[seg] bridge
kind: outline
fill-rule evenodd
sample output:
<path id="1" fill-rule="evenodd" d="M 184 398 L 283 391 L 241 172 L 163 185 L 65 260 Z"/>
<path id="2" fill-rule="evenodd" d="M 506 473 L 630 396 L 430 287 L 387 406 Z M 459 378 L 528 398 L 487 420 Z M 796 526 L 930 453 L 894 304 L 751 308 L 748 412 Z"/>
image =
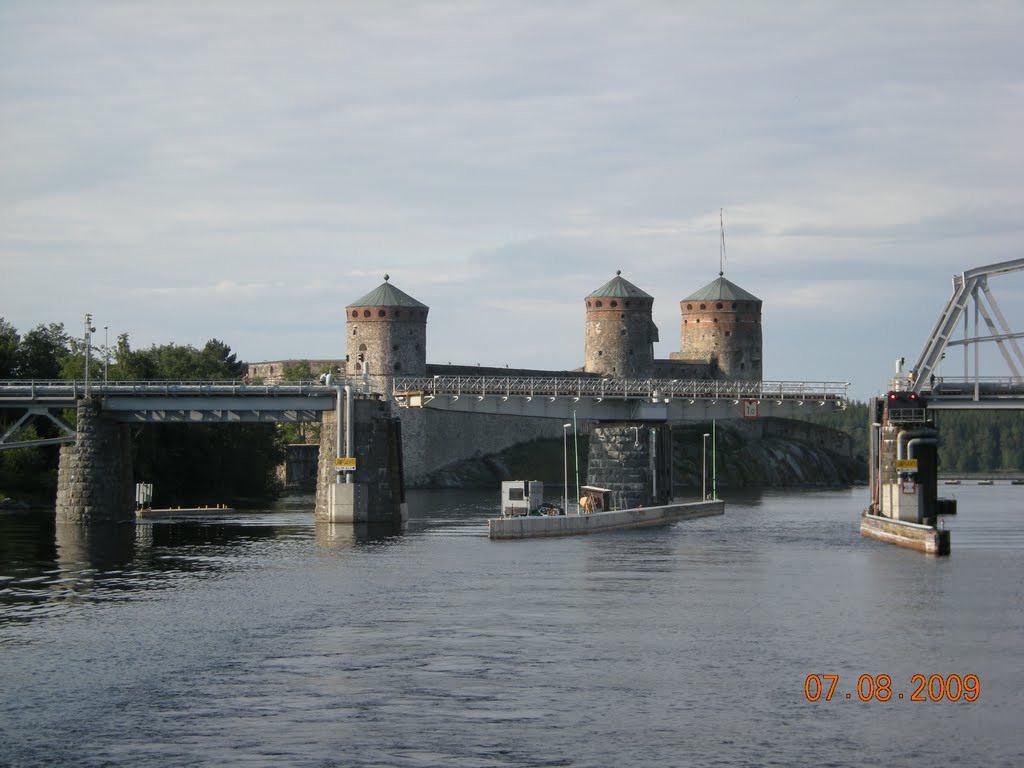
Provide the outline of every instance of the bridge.
<path id="1" fill-rule="evenodd" d="M 861 520 L 861 535 L 935 554 L 950 554 L 950 533 L 941 525 L 941 515 L 956 512 L 956 500 L 938 498 L 938 431 L 930 412 L 946 410 L 1018 410 L 1024 408 L 1024 358 L 1018 341 L 1024 334 L 1013 330 L 988 284 L 990 279 L 1024 270 L 1024 258 L 977 267 L 953 277 L 953 292 L 939 316 L 914 365 L 905 377 L 901 374 L 891 382 L 888 396 L 871 402 L 870 477 L 871 501 Z M 954 377 L 937 375 L 948 349 L 963 349 L 962 374 Z M 993 375 L 992 362 L 1001 358 L 1007 367 L 1004 375 Z"/>
<path id="2" fill-rule="evenodd" d="M 46 380 L 32 381 L 0 380 L 0 408 L 27 410 L 0 438 L 0 450 L 67 442 L 75 439 L 75 430 L 52 412 L 75 407 L 87 396 L 99 398 L 105 417 L 118 422 L 183 423 L 217 422 L 222 423 L 312 422 L 321 420 L 322 412 L 336 408 L 339 388 L 312 382 L 265 385 L 244 384 L 237 381 L 134 381 L 101 383 L 78 381 Z M 62 433 L 61 437 L 18 442 L 14 439 L 33 417 L 43 417 L 56 424 Z"/>
<path id="3" fill-rule="evenodd" d="M 741 381 L 700 380 L 618 379 L 589 376 L 533 377 L 436 376 L 395 378 L 392 397 L 402 407 L 567 419 L 575 417 L 589 420 L 679 422 L 734 418 L 756 418 L 764 416 L 799 416 L 811 411 L 844 410 L 848 401 L 849 382 Z"/>
<path id="4" fill-rule="evenodd" d="M 927 339 L 906 380 L 894 381 L 894 388 L 927 396 L 930 409 L 1018 409 L 1024 407 L 1024 356 L 1018 341 L 1024 333 L 1013 331 L 989 284 L 990 279 L 1024 270 L 1024 258 L 977 267 L 953 276 L 953 291 Z M 942 377 L 937 374 L 948 350 L 962 349 L 962 375 L 955 377 Z M 1001 376 L 983 375 L 982 371 L 990 365 L 987 360 L 983 366 L 982 353 L 986 346 L 995 350 L 1006 365 L 1006 374 Z"/>

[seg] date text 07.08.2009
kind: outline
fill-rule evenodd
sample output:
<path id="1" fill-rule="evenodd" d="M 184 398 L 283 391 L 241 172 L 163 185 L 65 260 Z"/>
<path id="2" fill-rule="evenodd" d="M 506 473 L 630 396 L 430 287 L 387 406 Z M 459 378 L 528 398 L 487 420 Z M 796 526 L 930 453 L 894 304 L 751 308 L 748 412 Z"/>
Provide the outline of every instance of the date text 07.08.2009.
<path id="1" fill-rule="evenodd" d="M 894 689 L 891 677 L 885 674 L 873 675 L 863 674 L 858 677 L 854 692 L 840 691 L 840 675 L 812 674 L 805 679 L 805 693 L 807 700 L 814 702 L 821 700 L 830 701 L 836 696 L 841 699 L 884 702 L 892 700 L 927 701 L 937 702 L 942 700 L 976 702 L 980 695 L 980 682 L 977 675 L 971 674 L 963 676 L 951 674 L 944 677 L 938 674 L 927 675 L 913 674 L 906 692 Z"/>

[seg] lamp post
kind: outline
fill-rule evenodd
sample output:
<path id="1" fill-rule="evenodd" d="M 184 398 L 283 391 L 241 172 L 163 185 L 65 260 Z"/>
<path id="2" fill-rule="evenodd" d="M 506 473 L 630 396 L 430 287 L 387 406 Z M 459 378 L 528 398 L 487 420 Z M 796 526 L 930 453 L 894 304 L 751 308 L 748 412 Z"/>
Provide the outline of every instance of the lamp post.
<path id="1" fill-rule="evenodd" d="M 702 476 L 702 502 L 707 500 L 706 486 L 707 480 L 707 438 L 710 437 L 710 433 L 704 433 L 702 441 L 703 449 Z"/>
<path id="2" fill-rule="evenodd" d="M 92 316 L 88 312 L 85 316 L 84 348 L 85 360 L 85 395 L 87 398 L 90 394 L 90 372 L 91 350 L 91 338 L 96 329 L 92 324 Z"/>
<path id="3" fill-rule="evenodd" d="M 563 424 L 563 467 L 564 471 L 563 476 L 563 510 L 568 514 L 568 471 L 567 448 L 567 431 L 572 425 L 570 422 Z"/>
<path id="4" fill-rule="evenodd" d="M 108 383 L 109 350 L 108 325 L 104 325 L 104 333 L 104 384 Z"/>

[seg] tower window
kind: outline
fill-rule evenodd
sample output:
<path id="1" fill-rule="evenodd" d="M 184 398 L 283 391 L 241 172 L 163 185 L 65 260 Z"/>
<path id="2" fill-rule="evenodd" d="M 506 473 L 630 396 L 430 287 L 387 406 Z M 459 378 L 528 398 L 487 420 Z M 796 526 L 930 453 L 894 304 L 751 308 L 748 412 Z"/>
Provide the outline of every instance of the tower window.
<path id="1" fill-rule="evenodd" d="M 610 307 L 614 308 L 618 306 L 618 302 L 616 300 L 612 300 L 610 303 Z"/>
<path id="2" fill-rule="evenodd" d="M 717 304 L 716 302 L 716 309 L 720 310 L 723 309 L 723 304 L 722 302 L 718 302 Z"/>
<path id="3" fill-rule="evenodd" d="M 371 312 L 368 310 L 364 310 L 363 314 L 364 318 L 368 318 L 371 316 Z"/>
<path id="4" fill-rule="evenodd" d="M 357 318 L 358 316 L 358 312 L 357 310 L 353 310 L 352 312 L 352 316 L 353 318 Z"/>
<path id="5" fill-rule="evenodd" d="M 386 316 L 386 311 L 382 309 L 381 309 L 379 310 L 378 311 L 378 316 L 382 318 Z"/>
<path id="6" fill-rule="evenodd" d="M 698 306 L 701 310 L 705 310 L 706 308 L 706 304 L 702 303 Z"/>
<path id="7" fill-rule="evenodd" d="M 735 302 L 733 302 L 731 306 L 732 309 L 735 310 L 737 309 L 737 303 Z"/>
<path id="8" fill-rule="evenodd" d="M 693 309 L 693 305 L 691 304 L 687 304 L 687 310 L 691 310 Z"/>
<path id="9" fill-rule="evenodd" d="M 366 344 L 360 344 L 359 347 L 359 352 L 363 352 L 367 351 L 367 347 Z"/>
<path id="10" fill-rule="evenodd" d="M 394 313 L 395 318 L 397 319 L 401 318 L 401 310 L 395 310 Z"/>
<path id="11" fill-rule="evenodd" d="M 602 301 L 598 300 L 596 301 L 595 302 L 595 307 L 600 308 L 604 305 L 603 304 Z"/>

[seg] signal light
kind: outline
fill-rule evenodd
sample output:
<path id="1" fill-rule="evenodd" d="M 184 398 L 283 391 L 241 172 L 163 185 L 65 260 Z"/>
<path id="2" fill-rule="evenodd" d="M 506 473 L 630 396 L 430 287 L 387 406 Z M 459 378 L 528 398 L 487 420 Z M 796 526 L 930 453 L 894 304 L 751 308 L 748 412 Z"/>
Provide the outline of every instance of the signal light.
<path id="1" fill-rule="evenodd" d="M 897 397 L 896 393 L 894 392 L 890 392 L 889 395 L 889 400 L 895 400 Z"/>

